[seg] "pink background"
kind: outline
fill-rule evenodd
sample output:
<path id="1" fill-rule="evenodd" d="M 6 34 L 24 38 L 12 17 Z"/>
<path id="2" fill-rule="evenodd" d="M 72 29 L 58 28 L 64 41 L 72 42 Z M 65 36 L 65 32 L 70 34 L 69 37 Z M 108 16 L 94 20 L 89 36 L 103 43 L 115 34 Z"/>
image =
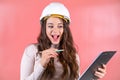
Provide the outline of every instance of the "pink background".
<path id="1" fill-rule="evenodd" d="M 99 53 L 103 51 L 112 50 L 117 50 L 117 52 L 107 65 L 107 73 L 105 77 L 100 80 L 120 80 L 120 28 L 120 0 L 5 0 L 0 0 L 0 80 L 19 80 L 20 78 L 20 63 L 21 59 L 24 49 L 28 44 L 36 42 L 36 39 L 38 35 L 40 30 L 40 26 L 39 19 L 42 9 L 50 2 L 54 1 L 58 1 L 61 2 L 66 5 L 66 7 L 70 10 L 71 16 L 71 23 L 70 27 L 73 35 L 74 40 L 77 46 L 77 49 L 79 53 L 81 63 L 80 66 L 80 72 L 82 73 L 92 62 Z"/>

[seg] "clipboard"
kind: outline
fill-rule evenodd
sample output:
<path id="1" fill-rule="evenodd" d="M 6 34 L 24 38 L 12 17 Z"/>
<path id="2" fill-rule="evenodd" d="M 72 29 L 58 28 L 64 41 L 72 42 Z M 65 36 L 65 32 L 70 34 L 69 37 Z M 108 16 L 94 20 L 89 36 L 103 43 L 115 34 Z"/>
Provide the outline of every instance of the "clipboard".
<path id="1" fill-rule="evenodd" d="M 83 71 L 83 73 L 79 79 L 80 80 L 97 80 L 97 78 L 98 77 L 94 76 L 94 72 L 99 68 L 97 67 L 101 67 L 102 64 L 107 64 L 108 62 L 113 56 L 116 52 L 117 51 L 105 51 L 101 53 L 100 52 L 100 56 L 99 54 L 98 56 L 93 62 L 86 70 L 84 73 Z"/>

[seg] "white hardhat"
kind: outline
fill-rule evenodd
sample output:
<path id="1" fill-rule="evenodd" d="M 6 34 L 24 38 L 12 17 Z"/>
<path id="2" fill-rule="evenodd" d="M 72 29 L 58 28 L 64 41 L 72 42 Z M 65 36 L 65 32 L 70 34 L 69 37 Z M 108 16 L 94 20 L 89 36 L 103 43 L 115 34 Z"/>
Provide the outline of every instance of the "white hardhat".
<path id="1" fill-rule="evenodd" d="M 64 17 L 64 19 L 66 19 L 70 21 L 70 15 L 68 9 L 62 4 L 57 2 L 53 2 L 51 3 L 47 6 L 45 7 L 40 18 L 41 21 L 44 17 L 53 15 L 54 14 L 60 15 Z"/>

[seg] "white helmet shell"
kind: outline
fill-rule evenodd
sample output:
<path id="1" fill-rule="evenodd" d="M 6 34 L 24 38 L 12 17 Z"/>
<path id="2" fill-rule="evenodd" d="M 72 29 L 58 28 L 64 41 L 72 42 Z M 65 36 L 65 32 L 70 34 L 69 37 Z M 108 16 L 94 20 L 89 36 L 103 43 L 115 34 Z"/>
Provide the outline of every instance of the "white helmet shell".
<path id="1" fill-rule="evenodd" d="M 57 2 L 53 2 L 51 3 L 47 6 L 45 7 L 40 18 L 41 21 L 44 17 L 49 16 L 53 14 L 56 14 L 61 15 L 66 19 L 70 21 L 70 14 L 68 10 L 63 4 Z"/>

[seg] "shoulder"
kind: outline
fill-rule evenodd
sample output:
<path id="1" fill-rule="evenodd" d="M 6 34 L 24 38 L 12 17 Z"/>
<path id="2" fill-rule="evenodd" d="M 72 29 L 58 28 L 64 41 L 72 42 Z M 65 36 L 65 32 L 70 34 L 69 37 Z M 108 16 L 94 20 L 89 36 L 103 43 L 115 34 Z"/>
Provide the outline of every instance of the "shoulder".
<path id="1" fill-rule="evenodd" d="M 77 52 L 76 55 L 76 59 L 79 59 L 79 56 Z"/>
<path id="2" fill-rule="evenodd" d="M 37 45 L 35 44 L 31 44 L 27 45 L 27 47 L 25 49 L 25 50 L 30 51 L 37 51 Z"/>
<path id="3" fill-rule="evenodd" d="M 76 59 L 78 63 L 80 63 L 80 59 L 78 53 L 76 53 Z"/>
<path id="4" fill-rule="evenodd" d="M 24 55 L 25 54 L 30 57 L 36 55 L 37 51 L 38 53 L 37 44 L 31 44 L 27 45 L 27 46 L 24 51 Z"/>

